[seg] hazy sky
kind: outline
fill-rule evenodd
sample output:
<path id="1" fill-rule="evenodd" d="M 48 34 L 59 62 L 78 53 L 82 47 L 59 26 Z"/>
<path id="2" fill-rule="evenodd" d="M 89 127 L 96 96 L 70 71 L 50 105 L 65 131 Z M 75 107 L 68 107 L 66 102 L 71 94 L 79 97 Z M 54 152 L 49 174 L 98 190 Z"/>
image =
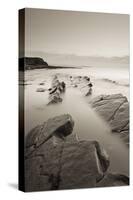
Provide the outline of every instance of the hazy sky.
<path id="1" fill-rule="evenodd" d="M 93 56 L 120 56 L 129 55 L 129 16 L 124 14 L 104 14 L 84 12 L 63 11 L 59 11 L 38 9 L 26 9 L 26 56 L 31 56 L 37 52 L 44 52 L 60 54 L 71 54 Z"/>

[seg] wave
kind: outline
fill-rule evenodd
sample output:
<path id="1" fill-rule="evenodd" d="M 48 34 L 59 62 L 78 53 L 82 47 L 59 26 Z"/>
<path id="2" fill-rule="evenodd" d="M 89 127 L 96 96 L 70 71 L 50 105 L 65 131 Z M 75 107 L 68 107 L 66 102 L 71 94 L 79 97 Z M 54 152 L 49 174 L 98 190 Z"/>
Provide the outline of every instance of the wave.
<path id="1" fill-rule="evenodd" d="M 107 78 L 103 78 L 100 80 L 107 82 L 117 85 L 128 87 L 129 87 L 129 83 L 124 83 L 113 80 Z"/>

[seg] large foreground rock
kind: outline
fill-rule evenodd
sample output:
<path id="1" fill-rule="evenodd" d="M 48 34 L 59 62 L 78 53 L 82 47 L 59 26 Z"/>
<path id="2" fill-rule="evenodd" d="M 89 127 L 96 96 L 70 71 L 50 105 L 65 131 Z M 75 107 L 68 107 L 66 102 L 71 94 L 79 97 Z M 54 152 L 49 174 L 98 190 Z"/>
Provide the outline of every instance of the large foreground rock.
<path id="1" fill-rule="evenodd" d="M 59 189 L 69 189 L 80 188 L 95 187 L 97 182 L 103 178 L 105 172 L 106 172 L 109 165 L 109 160 L 107 154 L 103 151 L 98 143 L 94 141 L 82 141 L 78 142 L 70 143 L 65 143 L 63 148 L 61 162 L 60 161 L 61 167 L 60 176 Z"/>
<path id="2" fill-rule="evenodd" d="M 73 129 L 74 123 L 71 116 L 67 114 L 63 114 L 65 115 L 58 116 L 48 120 L 49 121 L 45 122 L 41 125 L 39 125 L 32 129 L 30 132 L 26 137 L 26 142 L 25 140 L 26 148 L 26 156 L 30 154 L 39 147 L 52 137 L 52 140 L 56 141 L 61 140 L 64 140 L 67 135 L 71 134 Z M 55 139 L 56 136 L 56 140 Z"/>
<path id="3" fill-rule="evenodd" d="M 102 118 L 108 122 L 110 126 L 113 133 L 117 134 L 121 135 L 120 136 L 126 144 L 129 144 L 129 103 L 126 97 L 121 94 L 114 94 L 112 95 L 101 95 L 93 99 L 90 103 L 91 105 Z"/>
<path id="4" fill-rule="evenodd" d="M 100 159 L 101 159 L 100 154 L 98 157 L 97 151 L 97 147 L 95 146 L 95 142 L 86 141 L 74 142 L 65 142 L 61 144 L 56 146 L 52 145 L 50 140 L 45 144 L 37 149 L 33 154 L 26 158 L 25 163 L 25 177 L 26 191 L 50 190 L 61 189 L 66 189 L 90 187 L 95 187 L 97 182 L 103 178 L 104 174 L 105 166 L 103 170 L 102 166 L 103 164 Z M 104 161 L 107 171 L 107 167 L 109 163 L 108 158 L 105 154 Z M 103 154 L 102 157 L 103 160 Z"/>
<path id="5" fill-rule="evenodd" d="M 78 141 L 76 135 L 72 132 L 74 124 L 72 117 L 67 114 L 52 118 L 40 125 L 31 130 L 26 138 L 25 153 L 25 191 L 55 190 L 62 189 L 84 188 L 93 187 L 97 187 L 107 173 L 108 168 L 109 164 L 109 158 L 105 151 L 98 142 L 94 141 Z M 114 184 L 111 177 L 112 185 Z M 118 186 L 120 184 L 117 182 Z"/>

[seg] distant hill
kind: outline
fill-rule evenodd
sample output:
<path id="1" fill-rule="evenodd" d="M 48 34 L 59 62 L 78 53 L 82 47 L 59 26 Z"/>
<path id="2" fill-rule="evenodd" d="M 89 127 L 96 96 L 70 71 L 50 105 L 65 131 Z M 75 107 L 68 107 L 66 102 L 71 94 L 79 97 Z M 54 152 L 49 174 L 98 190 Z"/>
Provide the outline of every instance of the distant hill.
<path id="1" fill-rule="evenodd" d="M 47 68 L 49 67 L 47 62 L 45 62 L 42 58 L 38 57 L 21 57 L 23 58 L 19 58 L 19 68 L 20 72 L 22 69 L 22 71 L 24 70 L 39 69 L 43 68 Z"/>
<path id="2" fill-rule="evenodd" d="M 113 61 L 112 62 L 125 63 L 129 63 L 130 58 L 128 57 L 130 56 L 125 56 L 121 57 L 113 57 L 109 59 Z"/>
<path id="3" fill-rule="evenodd" d="M 110 57 L 98 56 L 90 56 L 84 55 L 84 56 L 73 54 L 64 54 L 41 52 L 32 52 L 32 56 L 37 56 L 43 58 L 48 62 L 49 66 L 56 66 L 73 67 L 85 67 L 94 66 L 98 67 L 107 66 L 116 66 L 120 64 L 122 66 L 129 66 L 129 56 L 114 56 Z"/>
<path id="4" fill-rule="evenodd" d="M 23 58 L 19 58 L 19 70 L 22 71 L 26 70 L 39 69 L 47 68 L 49 69 L 64 68 L 77 68 L 75 67 L 70 67 L 51 65 L 47 65 L 49 64 L 42 59 L 43 58 L 37 57 L 21 57 Z"/>

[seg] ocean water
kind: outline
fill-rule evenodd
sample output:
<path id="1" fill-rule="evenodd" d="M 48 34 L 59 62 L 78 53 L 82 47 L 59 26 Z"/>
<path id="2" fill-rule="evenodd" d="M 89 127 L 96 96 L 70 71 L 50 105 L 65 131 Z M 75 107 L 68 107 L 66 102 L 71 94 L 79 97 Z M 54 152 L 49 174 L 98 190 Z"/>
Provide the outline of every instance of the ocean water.
<path id="1" fill-rule="evenodd" d="M 97 140 L 102 145 L 109 155 L 111 162 L 109 170 L 111 171 L 120 173 L 128 175 L 129 171 L 128 161 L 129 157 L 129 152 L 127 147 L 119 137 L 111 133 L 110 128 L 98 115 L 89 105 L 89 100 L 94 97 L 101 94 L 110 94 L 121 93 L 128 98 L 129 96 L 129 73 L 127 68 L 112 68 L 108 69 L 104 67 L 103 68 L 89 67 L 90 68 L 70 69 L 54 69 L 50 70 L 48 69 L 30 70 L 25 72 L 25 132 L 26 134 L 33 128 L 37 125 L 42 123 L 48 119 L 66 113 L 70 114 L 73 118 L 75 123 L 73 131 L 78 135 L 79 140 Z M 64 80 L 67 84 L 66 92 L 63 96 L 63 102 L 58 104 L 54 105 L 47 106 L 48 100 L 48 91 L 42 92 L 36 92 L 37 88 L 42 88 L 47 89 L 51 86 L 51 82 L 52 78 L 56 73 L 60 80 Z M 93 84 L 93 91 L 92 96 L 88 97 L 83 97 L 83 90 L 76 88 L 70 87 L 69 82 L 69 78 L 70 74 L 72 76 L 83 75 L 91 77 L 91 80 Z M 44 85 L 38 85 L 42 82 L 44 82 Z"/>

